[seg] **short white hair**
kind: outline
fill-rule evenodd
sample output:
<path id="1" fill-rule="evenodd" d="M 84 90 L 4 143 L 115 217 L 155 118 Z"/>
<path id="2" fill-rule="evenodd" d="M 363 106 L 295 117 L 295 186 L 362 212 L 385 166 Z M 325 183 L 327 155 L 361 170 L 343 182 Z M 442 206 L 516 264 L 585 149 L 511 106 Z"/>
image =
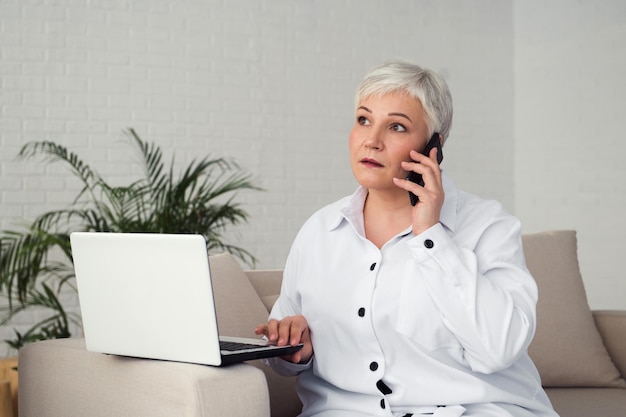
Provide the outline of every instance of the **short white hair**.
<path id="1" fill-rule="evenodd" d="M 442 145 L 446 141 L 451 128 L 453 112 L 452 98 L 446 83 L 436 72 L 404 61 L 394 60 L 386 62 L 370 71 L 360 83 L 357 91 L 356 102 L 357 106 L 365 99 L 371 96 L 382 95 L 395 92 L 403 92 L 420 101 L 426 115 L 430 138 L 437 131 L 442 137 Z"/>

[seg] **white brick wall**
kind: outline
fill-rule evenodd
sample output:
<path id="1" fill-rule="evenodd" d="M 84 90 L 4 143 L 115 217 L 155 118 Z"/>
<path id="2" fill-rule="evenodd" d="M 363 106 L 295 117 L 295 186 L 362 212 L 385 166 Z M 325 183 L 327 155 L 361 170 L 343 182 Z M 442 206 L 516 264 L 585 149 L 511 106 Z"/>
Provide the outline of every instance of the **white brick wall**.
<path id="1" fill-rule="evenodd" d="M 551 228 L 565 224 L 558 219 L 550 221 L 538 204 L 529 209 L 527 195 L 535 179 L 519 170 L 536 151 L 525 127 L 536 115 L 534 94 L 543 94 L 552 84 L 546 75 L 538 91 L 531 88 L 544 66 L 535 62 L 550 50 L 540 48 L 541 40 L 553 30 L 547 25 L 532 25 L 539 2 L 489 1 L 412 1 L 388 3 L 368 0 L 297 2 L 288 1 L 122 0 L 0 0 L 0 229 L 6 229 L 51 208 L 64 206 L 78 189 L 65 170 L 35 162 L 16 162 L 13 157 L 26 141 L 48 139 L 69 146 L 106 177 L 124 183 L 138 174 L 122 130 L 133 126 L 143 138 L 163 145 L 167 158 L 174 153 L 180 166 L 203 154 L 232 157 L 255 176 L 266 192 L 242 194 L 240 199 L 251 215 L 248 225 L 232 230 L 230 239 L 251 251 L 260 261 L 258 267 L 282 267 L 291 242 L 300 225 L 314 210 L 352 191 L 355 186 L 347 162 L 347 137 L 353 121 L 353 96 L 356 85 L 366 70 L 388 58 L 404 58 L 440 71 L 450 83 L 455 103 L 455 121 L 443 164 L 461 188 L 502 201 L 509 210 L 519 212 L 531 228 Z M 606 280 L 593 289 L 595 305 L 626 303 L 613 297 Z M 553 214 L 571 198 L 544 193 L 529 200 L 549 203 Z M 551 99 L 551 109 L 570 103 L 566 88 L 559 88 Z M 560 190 L 570 179 L 556 174 L 544 180 L 548 189 Z M 583 232 L 592 261 L 601 235 Z M 552 129 L 554 150 L 573 133 Z M 574 136 L 582 153 L 588 149 L 589 135 Z M 620 169 L 616 159 L 600 173 L 610 180 L 611 167 Z M 558 71 L 559 59 L 555 58 L 553 78 L 561 78 L 567 70 Z M 579 117 L 579 123 L 590 132 L 597 126 Z M 549 13 L 572 8 L 562 0 Z M 623 47 L 623 42 L 603 46 L 609 52 Z M 581 42 L 593 27 L 587 24 L 579 35 Z M 590 198 L 602 199 L 609 185 Z M 613 103 L 624 96 L 620 90 L 612 96 Z M 600 97 L 589 85 L 584 93 Z M 576 166 L 560 165 L 562 173 Z M 583 50 L 591 52 L 593 44 L 585 44 Z M 624 62 L 611 64 L 623 70 Z"/>
<path id="2" fill-rule="evenodd" d="M 626 282 L 622 271 L 626 270 L 624 207 L 626 203 L 626 184 L 624 104 L 626 100 L 626 84 L 623 79 L 626 72 L 626 3 L 619 0 L 603 1 L 580 1 L 575 8 L 566 0 L 553 2 L 521 1 L 515 3 L 516 28 L 515 91 L 515 135 L 516 185 L 515 190 L 516 212 L 528 231 L 551 229 L 575 229 L 578 233 L 580 264 L 590 305 L 597 308 L 626 308 Z"/>

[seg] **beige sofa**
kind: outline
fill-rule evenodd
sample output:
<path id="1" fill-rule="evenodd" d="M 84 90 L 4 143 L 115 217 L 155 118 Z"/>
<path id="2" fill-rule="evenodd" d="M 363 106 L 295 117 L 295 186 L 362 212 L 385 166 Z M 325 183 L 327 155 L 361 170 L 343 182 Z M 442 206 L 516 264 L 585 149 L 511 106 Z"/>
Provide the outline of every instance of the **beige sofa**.
<path id="1" fill-rule="evenodd" d="M 291 378 L 279 377 L 259 363 L 243 364 L 223 368 L 110 356 L 86 352 L 82 339 L 68 339 L 34 343 L 23 348 L 19 355 L 19 409 L 21 417 L 175 416 L 179 417 L 214 416 L 296 416 L 300 407 Z M 524 243 L 528 266 L 539 284 L 538 330 L 530 352 L 540 371 L 543 383 L 555 407 L 562 417 L 626 417 L 626 383 L 623 378 L 626 373 L 626 311 L 589 311 L 577 260 L 576 234 L 570 230 L 524 235 Z M 256 324 L 265 320 L 269 309 L 277 297 L 282 276 L 281 271 L 244 271 L 230 255 L 224 254 L 210 257 L 221 332 L 233 335 L 250 336 Z"/>

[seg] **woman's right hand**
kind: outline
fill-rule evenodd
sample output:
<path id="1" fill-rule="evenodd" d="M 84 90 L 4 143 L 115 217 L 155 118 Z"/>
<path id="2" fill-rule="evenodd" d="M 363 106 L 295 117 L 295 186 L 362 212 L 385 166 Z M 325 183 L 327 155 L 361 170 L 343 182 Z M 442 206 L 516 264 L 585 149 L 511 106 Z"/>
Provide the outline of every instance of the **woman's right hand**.
<path id="1" fill-rule="evenodd" d="M 289 344 L 294 345 L 302 343 L 304 348 L 292 354 L 284 356 L 281 358 L 294 363 L 307 363 L 313 354 L 313 349 L 307 320 L 301 315 L 296 316 L 289 316 L 279 320 L 272 319 L 266 324 L 260 324 L 255 330 L 256 335 L 264 335 L 268 338 L 269 342 L 278 346 L 283 346 Z"/>

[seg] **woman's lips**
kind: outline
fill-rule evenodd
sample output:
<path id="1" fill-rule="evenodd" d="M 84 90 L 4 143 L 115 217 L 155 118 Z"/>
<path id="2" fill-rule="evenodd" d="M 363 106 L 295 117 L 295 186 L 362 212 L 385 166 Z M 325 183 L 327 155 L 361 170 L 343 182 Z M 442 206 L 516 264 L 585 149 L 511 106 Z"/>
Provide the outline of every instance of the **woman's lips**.
<path id="1" fill-rule="evenodd" d="M 368 166 L 369 167 L 383 167 L 383 165 L 374 159 L 368 158 L 362 158 L 360 162 L 364 165 Z"/>

